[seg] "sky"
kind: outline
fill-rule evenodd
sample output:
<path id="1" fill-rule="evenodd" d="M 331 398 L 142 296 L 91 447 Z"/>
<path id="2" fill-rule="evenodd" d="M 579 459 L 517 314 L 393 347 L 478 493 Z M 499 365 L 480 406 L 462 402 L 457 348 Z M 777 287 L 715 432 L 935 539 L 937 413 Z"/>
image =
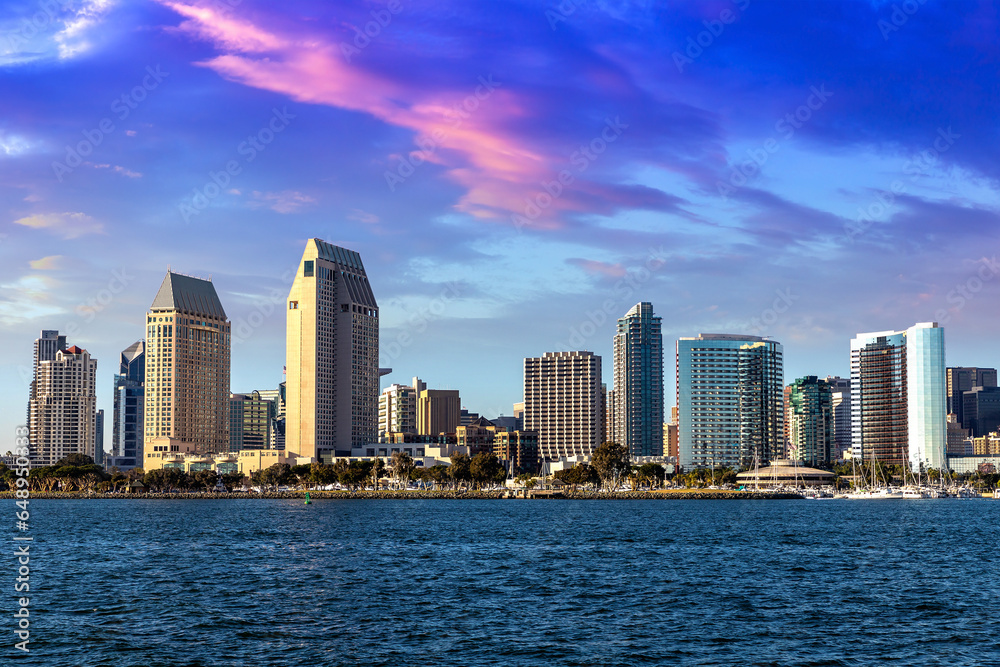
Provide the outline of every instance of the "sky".
<path id="1" fill-rule="evenodd" d="M 380 307 L 383 385 L 419 376 L 432 388 L 460 389 L 463 405 L 488 417 L 510 414 L 522 395 L 523 357 L 581 348 L 600 354 L 609 389 L 614 322 L 639 301 L 651 301 L 664 329 L 666 404 L 674 404 L 674 341 L 704 332 L 767 335 L 784 345 L 786 382 L 804 375 L 849 375 L 849 340 L 859 332 L 903 329 L 917 322 L 937 321 L 945 327 L 948 365 L 997 366 L 1000 139 L 1000 9 L 991 2 L 705 0 L 698 2 L 589 1 L 542 2 L 171 0 L 10 0 L 0 4 L 0 406 L 0 450 L 7 451 L 25 417 L 33 341 L 42 329 L 57 329 L 98 358 L 98 405 L 108 415 L 105 449 L 111 448 L 112 381 L 121 351 L 143 336 L 144 316 L 167 270 L 212 279 L 233 326 L 232 391 L 277 387 L 284 362 L 284 302 L 307 239 L 316 237 L 360 252 Z"/>

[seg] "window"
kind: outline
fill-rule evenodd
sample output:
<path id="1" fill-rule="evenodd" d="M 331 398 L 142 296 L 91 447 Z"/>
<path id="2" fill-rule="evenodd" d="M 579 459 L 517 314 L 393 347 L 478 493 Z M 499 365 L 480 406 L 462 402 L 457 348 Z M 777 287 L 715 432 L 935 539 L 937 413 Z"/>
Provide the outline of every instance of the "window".
<path id="1" fill-rule="evenodd" d="M 289 301 L 289 310 L 294 310 L 298 309 L 298 302 L 296 301 Z"/>
<path id="2" fill-rule="evenodd" d="M 303 273 L 304 277 L 312 277 L 314 274 L 314 260 L 305 260 L 303 266 Z"/>

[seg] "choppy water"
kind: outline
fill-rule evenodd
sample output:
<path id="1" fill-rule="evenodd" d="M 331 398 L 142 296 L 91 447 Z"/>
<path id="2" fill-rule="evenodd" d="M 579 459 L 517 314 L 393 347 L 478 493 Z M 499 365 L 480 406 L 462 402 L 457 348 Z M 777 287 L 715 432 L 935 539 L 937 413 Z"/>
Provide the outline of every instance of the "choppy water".
<path id="1" fill-rule="evenodd" d="M 3 664 L 70 666 L 373 665 L 1000 665 L 1000 563 L 998 557 L 1000 501 L 316 501 L 310 507 L 295 501 L 51 501 L 32 501 L 32 652 L 15 655 L 9 621 Z M 6 558 L 10 581 L 16 566 Z"/>

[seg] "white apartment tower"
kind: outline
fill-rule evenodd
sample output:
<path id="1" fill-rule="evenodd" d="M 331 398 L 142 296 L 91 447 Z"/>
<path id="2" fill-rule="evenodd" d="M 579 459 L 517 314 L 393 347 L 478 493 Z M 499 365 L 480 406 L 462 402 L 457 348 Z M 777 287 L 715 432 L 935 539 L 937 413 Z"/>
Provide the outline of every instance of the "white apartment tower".
<path id="1" fill-rule="evenodd" d="M 41 359 L 36 365 L 36 377 L 29 405 L 29 439 L 30 459 L 32 467 L 52 465 L 69 454 L 75 453 L 84 454 L 96 459 L 96 362 L 86 350 L 73 346 L 63 350 L 57 350 L 52 359 Z"/>
<path id="2" fill-rule="evenodd" d="M 587 351 L 548 352 L 537 358 L 525 358 L 524 363 L 524 429 L 539 431 L 539 458 L 550 461 L 577 455 L 589 456 L 602 442 L 601 385 L 601 357 Z"/>
<path id="3" fill-rule="evenodd" d="M 288 297 L 286 328 L 286 411 L 285 449 L 301 456 L 320 460 L 376 441 L 378 432 L 379 371 L 378 365 L 379 311 L 360 254 L 314 238 L 308 241 Z"/>

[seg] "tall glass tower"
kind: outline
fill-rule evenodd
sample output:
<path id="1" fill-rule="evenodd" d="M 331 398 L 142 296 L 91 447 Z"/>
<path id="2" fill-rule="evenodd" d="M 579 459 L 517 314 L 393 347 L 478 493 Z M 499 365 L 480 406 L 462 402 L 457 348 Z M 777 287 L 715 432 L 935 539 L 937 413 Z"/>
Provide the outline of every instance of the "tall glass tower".
<path id="1" fill-rule="evenodd" d="M 352 448 L 376 442 L 378 430 L 379 371 L 378 367 L 379 311 L 359 253 L 313 238 L 308 241 L 289 294 L 286 325 L 286 407 L 285 450 L 319 460 L 337 455 L 349 455 Z"/>
<path id="2" fill-rule="evenodd" d="M 946 467 L 947 421 L 947 387 L 943 328 L 933 322 L 917 324 L 904 331 L 887 331 L 858 334 L 851 342 L 852 404 L 852 454 L 868 460 L 876 459 L 887 464 L 910 464 L 911 469 Z"/>
<path id="3" fill-rule="evenodd" d="M 663 385 L 663 349 L 660 317 L 654 315 L 652 303 L 642 301 L 627 312 L 618 322 L 613 344 L 614 354 L 614 382 L 612 414 L 613 431 L 611 438 L 628 449 L 632 456 L 663 456 L 663 424 L 664 408 Z"/>
<path id="4" fill-rule="evenodd" d="M 783 348 L 780 343 L 755 336 L 723 334 L 702 334 L 697 337 L 679 338 L 676 350 L 679 460 L 685 468 L 717 466 L 750 467 L 757 461 L 762 465 L 783 453 Z"/>
<path id="5" fill-rule="evenodd" d="M 145 368 L 145 345 L 143 341 L 137 341 L 123 351 L 120 356 L 119 373 L 114 375 L 114 391 L 112 435 L 112 446 L 113 456 L 126 458 L 115 462 L 120 469 L 125 470 L 143 466 L 144 398 Z"/>

